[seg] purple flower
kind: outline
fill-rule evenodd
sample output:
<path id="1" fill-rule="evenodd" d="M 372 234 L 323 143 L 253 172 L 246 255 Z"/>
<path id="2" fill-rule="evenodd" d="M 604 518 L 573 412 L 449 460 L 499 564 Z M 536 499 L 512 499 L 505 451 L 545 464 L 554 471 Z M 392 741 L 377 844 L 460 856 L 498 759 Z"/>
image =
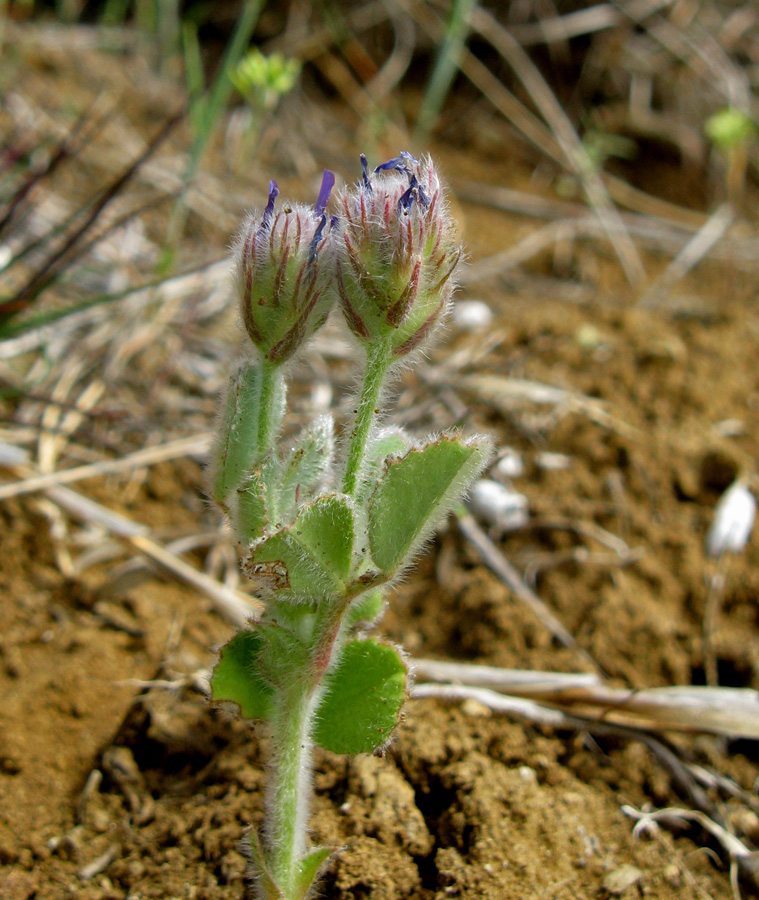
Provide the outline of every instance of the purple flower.
<path id="1" fill-rule="evenodd" d="M 440 181 L 430 158 L 417 159 L 404 151 L 399 156 L 380 165 L 370 174 L 366 158 L 362 156 L 363 178 L 358 184 L 341 195 L 338 202 L 341 228 L 337 236 L 336 269 L 338 290 L 344 314 L 353 332 L 364 342 L 387 341 L 393 354 L 400 358 L 420 346 L 444 316 L 449 306 L 455 283 L 453 278 L 461 252 Z"/>
<path id="2" fill-rule="evenodd" d="M 334 288 L 333 233 L 326 211 L 335 177 L 332 172 L 325 170 L 320 191 L 314 209 L 301 204 L 283 203 L 278 211 L 276 205 L 279 192 L 276 182 L 271 181 L 267 205 L 262 214 L 253 213 L 246 219 L 235 246 L 236 279 L 243 321 L 250 339 L 267 361 L 281 363 L 292 357 L 301 345 L 324 323 L 336 298 Z"/>

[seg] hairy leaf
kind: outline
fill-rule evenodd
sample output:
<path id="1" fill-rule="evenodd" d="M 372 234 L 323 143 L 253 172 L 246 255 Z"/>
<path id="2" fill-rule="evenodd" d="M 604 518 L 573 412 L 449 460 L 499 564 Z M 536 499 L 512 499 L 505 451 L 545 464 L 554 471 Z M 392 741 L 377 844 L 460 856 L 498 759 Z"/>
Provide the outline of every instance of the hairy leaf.
<path id="1" fill-rule="evenodd" d="M 294 888 L 293 900 L 304 900 L 317 877 L 319 868 L 333 852 L 337 848 L 329 847 L 319 847 L 306 854 L 299 862 Z"/>
<path id="2" fill-rule="evenodd" d="M 264 639 L 258 631 L 243 631 L 234 636 L 222 649 L 220 659 L 213 671 L 210 682 L 212 699 L 216 701 L 230 701 L 237 704 L 243 717 L 249 719 L 265 719 L 270 716 L 272 709 L 273 686 L 262 675 L 260 667 L 260 658 L 264 645 Z"/>
<path id="3" fill-rule="evenodd" d="M 294 517 L 296 508 L 311 499 L 311 494 L 327 481 L 330 471 L 334 449 L 334 424 L 331 416 L 327 415 L 318 418 L 304 433 L 284 461 L 278 493 L 277 513 L 283 521 L 291 521 Z"/>
<path id="4" fill-rule="evenodd" d="M 383 611 L 384 603 L 384 595 L 382 589 L 374 589 L 360 596 L 351 604 L 346 615 L 346 622 L 349 628 L 363 623 L 370 624 L 377 620 Z"/>
<path id="5" fill-rule="evenodd" d="M 367 449 L 363 479 L 363 483 L 357 495 L 359 502 L 363 505 L 366 499 L 371 493 L 382 474 L 386 461 L 391 457 L 404 455 L 408 450 L 411 442 L 408 436 L 401 428 L 387 428 L 380 431 L 373 439 Z"/>
<path id="6" fill-rule="evenodd" d="M 350 571 L 355 526 L 352 507 L 348 498 L 340 495 L 329 495 L 319 498 L 302 508 L 294 524 L 262 540 L 253 546 L 246 560 L 246 569 L 262 591 L 285 594 L 297 599 L 341 595 Z"/>
<path id="7" fill-rule="evenodd" d="M 391 573 L 405 565 L 442 519 L 448 513 L 484 466 L 490 454 L 490 444 L 481 438 L 464 441 L 454 437 L 444 436 L 418 449 L 412 449 L 405 456 L 389 459 L 384 473 L 369 501 L 368 534 L 373 561 L 382 572 Z"/>
<path id="8" fill-rule="evenodd" d="M 271 874 L 266 856 L 260 841 L 259 834 L 254 830 L 250 830 L 247 841 L 251 863 L 258 880 L 258 885 L 261 891 L 261 896 L 269 900 L 287 900 L 286 896 L 274 879 Z"/>
<path id="9" fill-rule="evenodd" d="M 266 486 L 261 471 L 257 470 L 250 476 L 237 488 L 235 501 L 231 514 L 235 532 L 237 538 L 242 544 L 247 545 L 260 538 L 269 522 L 266 499 Z"/>
<path id="10" fill-rule="evenodd" d="M 383 746 L 398 723 L 400 709 L 405 697 L 407 668 L 396 648 L 371 640 L 353 640 L 346 644 L 336 668 L 330 676 L 327 690 L 316 713 L 315 741 L 324 748 L 333 752 L 350 754 L 371 752 Z"/>
<path id="11" fill-rule="evenodd" d="M 214 499 L 223 507 L 229 496 L 258 462 L 259 414 L 264 376 L 260 367 L 257 363 L 245 363 L 233 376 L 227 396 L 219 438 L 214 452 L 212 490 Z M 275 383 L 278 395 L 270 401 L 278 408 L 284 403 L 284 383 L 280 380 Z"/>

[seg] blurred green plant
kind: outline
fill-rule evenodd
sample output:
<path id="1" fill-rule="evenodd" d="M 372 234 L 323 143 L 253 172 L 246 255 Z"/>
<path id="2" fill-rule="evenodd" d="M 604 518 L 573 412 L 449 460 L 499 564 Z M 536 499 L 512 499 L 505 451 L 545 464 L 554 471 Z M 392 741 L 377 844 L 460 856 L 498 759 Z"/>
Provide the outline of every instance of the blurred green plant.
<path id="1" fill-rule="evenodd" d="M 471 19 L 477 4 L 477 0 L 454 0 L 446 27 L 445 36 L 438 49 L 434 66 L 428 82 L 425 94 L 416 123 L 416 129 L 419 137 L 426 137 L 435 125 L 449 93 L 459 67 L 462 52 L 469 32 Z"/>
<path id="2" fill-rule="evenodd" d="M 228 74 L 234 86 L 248 104 L 255 114 L 274 111 L 281 98 L 292 90 L 296 83 L 301 69 L 300 60 L 286 57 L 279 53 L 263 54 L 258 48 L 253 48 Z"/>
<path id="3" fill-rule="evenodd" d="M 728 107 L 720 110 L 707 119 L 704 126 L 705 133 L 711 142 L 722 150 L 728 151 L 738 146 L 751 143 L 756 140 L 759 135 L 757 124 L 750 116 L 738 109 Z"/>
<path id="4" fill-rule="evenodd" d="M 728 200 L 735 205 L 739 204 L 743 195 L 747 168 L 749 147 L 759 138 L 759 127 L 754 119 L 739 109 L 731 107 L 727 107 L 718 111 L 708 118 L 704 124 L 704 131 L 714 147 L 726 157 L 727 165 L 725 176 L 725 183 Z"/>

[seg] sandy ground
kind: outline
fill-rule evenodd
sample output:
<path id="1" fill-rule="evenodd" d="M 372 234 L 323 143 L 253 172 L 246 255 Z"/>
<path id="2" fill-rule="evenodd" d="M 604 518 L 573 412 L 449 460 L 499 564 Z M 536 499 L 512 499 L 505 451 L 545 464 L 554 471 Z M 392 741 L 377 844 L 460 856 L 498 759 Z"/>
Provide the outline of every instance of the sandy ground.
<path id="1" fill-rule="evenodd" d="M 718 263 L 702 265 L 657 307 L 636 305 L 605 245 L 582 243 L 557 256 L 542 255 L 525 271 L 465 288 L 460 297 L 487 300 L 495 315 L 486 332 L 450 332 L 431 354 L 430 372 L 452 358 L 459 361 L 442 385 L 410 372 L 400 386 L 401 412 L 410 428 L 422 430 L 460 416 L 463 429 L 490 431 L 499 447 L 517 450 L 526 468 L 513 485 L 529 498 L 530 524 L 493 539 L 613 684 L 633 688 L 706 683 L 704 613 L 716 563 L 704 556 L 704 538 L 719 496 L 738 475 L 753 474 L 759 453 L 758 278 Z M 242 900 L 246 865 L 238 844 L 245 828 L 260 821 L 266 735 L 212 709 L 188 677 L 214 664 L 214 649 L 233 632 L 204 596 L 157 575 L 113 582 L 111 564 L 94 566 L 76 577 L 64 573 L 50 510 L 33 497 L 0 502 L 0 896 L 6 900 L 149 900 Z M 541 728 L 491 713 L 481 705 L 414 700 L 386 756 L 350 759 L 317 754 L 312 839 L 343 847 L 329 866 L 322 893 L 333 900 L 396 900 L 648 897 L 663 900 L 732 897 L 727 859 L 698 827 L 635 838 L 621 807 L 689 806 L 672 776 L 639 740 Z M 488 570 L 451 523 L 395 596 L 379 630 L 415 655 L 520 668 L 589 671 L 587 657 L 557 644 L 541 622 Z M 164 535 L 218 529 L 221 517 L 207 504 L 202 462 L 185 458 L 129 476 L 83 481 L 76 489 Z M 721 685 L 759 688 L 759 551 L 753 538 L 743 552 L 721 561 L 724 590 L 710 639 Z M 668 735 L 679 758 L 729 777 L 748 794 L 737 800 L 713 787 L 708 796 L 751 850 L 759 839 L 756 793 L 759 757 L 756 743 L 700 735 Z M 460 202 L 466 240 L 474 259 L 508 246 L 525 233 L 524 221 Z M 542 404 L 508 395 L 506 379 L 526 379 L 569 391 L 565 401 Z M 170 395 L 197 398 L 191 423 L 200 430 L 213 427 L 214 390 L 193 392 L 167 374 Z M 150 347 L 135 352 L 130 384 L 149 392 L 166 363 Z M 483 156 L 468 157 L 468 175 L 522 187 L 522 176 Z M 298 369 L 296 395 L 306 398 L 315 373 L 329 371 L 317 358 Z M 345 360 L 338 361 L 333 387 L 338 408 L 351 377 Z M 461 166 L 455 150 L 442 147 L 443 167 L 455 180 Z M 235 345 L 233 314 L 213 337 Z M 174 689 L 146 684 L 153 679 L 185 679 Z M 200 567 L 207 557 L 198 550 L 187 558 Z M 664 263 L 652 255 L 646 262 L 653 273 Z M 611 548 L 598 537 L 608 533 L 617 539 Z"/>

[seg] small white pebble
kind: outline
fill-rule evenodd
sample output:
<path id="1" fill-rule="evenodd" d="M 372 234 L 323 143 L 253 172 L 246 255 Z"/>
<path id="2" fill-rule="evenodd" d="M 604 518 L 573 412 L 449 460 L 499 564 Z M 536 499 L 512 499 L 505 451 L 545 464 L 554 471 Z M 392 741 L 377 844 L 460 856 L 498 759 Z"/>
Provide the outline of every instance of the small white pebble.
<path id="1" fill-rule="evenodd" d="M 499 451 L 499 458 L 495 466 L 495 470 L 498 475 L 504 478 L 511 479 L 520 477 L 524 474 L 525 466 L 521 455 L 514 449 L 507 447 Z"/>
<path id="2" fill-rule="evenodd" d="M 745 435 L 747 430 L 745 422 L 740 419 L 733 418 L 721 421 L 714 426 L 714 431 L 718 436 L 727 438 L 734 437 L 739 437 Z"/>
<path id="3" fill-rule="evenodd" d="M 595 350 L 602 342 L 603 338 L 599 329 L 594 325 L 590 323 L 586 323 L 579 327 L 575 333 L 575 340 L 584 350 Z"/>
<path id="4" fill-rule="evenodd" d="M 0 246 L 0 270 L 4 269 L 9 265 L 13 258 L 13 254 L 10 247 L 6 244 Z"/>
<path id="5" fill-rule="evenodd" d="M 534 769 L 529 766 L 523 765 L 518 768 L 518 774 L 523 781 L 531 783 L 537 783 L 537 774 Z"/>
<path id="6" fill-rule="evenodd" d="M 706 551 L 709 556 L 718 557 L 727 552 L 739 553 L 743 550 L 750 536 L 756 513 L 756 499 L 743 481 L 737 479 L 723 494 L 716 507 L 713 521 L 706 538 Z"/>
<path id="7" fill-rule="evenodd" d="M 535 459 L 536 465 L 543 470 L 552 471 L 558 471 L 568 469 L 571 464 L 571 457 L 564 454 L 547 452 L 537 453 Z"/>
<path id="8" fill-rule="evenodd" d="M 494 317 L 492 309 L 484 302 L 479 300 L 460 300 L 453 305 L 451 316 L 451 324 L 455 329 L 465 331 L 474 331 L 483 330 L 491 326 Z"/>
<path id="9" fill-rule="evenodd" d="M 315 411 L 325 411 L 329 410 L 333 399 L 333 391 L 331 386 L 327 380 L 318 380 L 312 385 L 311 394 L 311 405 Z"/>
<path id="10" fill-rule="evenodd" d="M 492 716 L 492 710 L 479 701 L 473 698 L 467 698 L 461 705 L 462 712 L 468 716 L 478 718 L 484 718 Z"/>
<path id="11" fill-rule="evenodd" d="M 495 526 L 503 530 L 515 530 L 524 526 L 529 521 L 528 501 L 525 496 L 499 483 L 489 479 L 480 479 L 473 485 L 469 498 L 469 506 L 476 517 L 486 524 Z"/>

